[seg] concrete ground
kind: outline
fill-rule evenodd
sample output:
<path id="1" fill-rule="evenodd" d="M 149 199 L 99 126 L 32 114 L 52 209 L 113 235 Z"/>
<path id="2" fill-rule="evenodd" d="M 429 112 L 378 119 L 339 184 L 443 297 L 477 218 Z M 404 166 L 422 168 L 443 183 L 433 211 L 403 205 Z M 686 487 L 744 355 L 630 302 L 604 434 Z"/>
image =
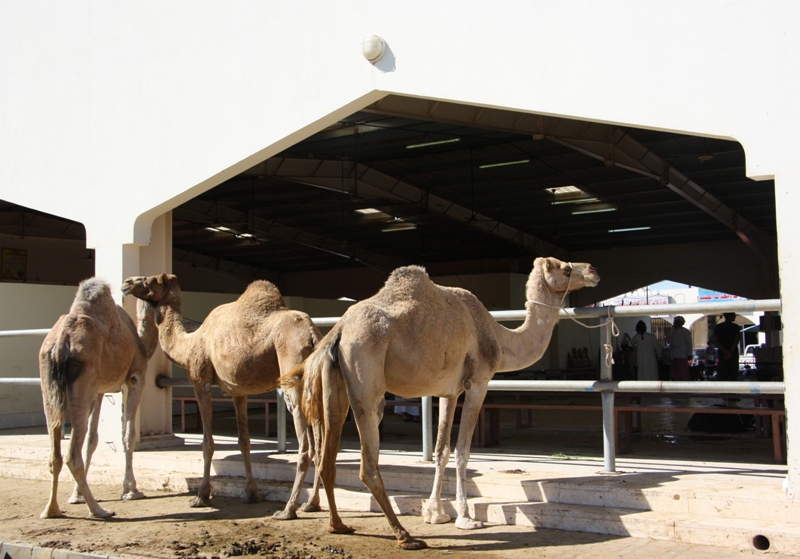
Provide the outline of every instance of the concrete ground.
<path id="1" fill-rule="evenodd" d="M 800 505 L 787 500 L 781 489 L 787 466 L 773 463 L 771 439 L 756 437 L 752 430 L 741 433 L 695 433 L 686 428 L 689 417 L 682 414 L 644 414 L 642 432 L 634 437 L 632 453 L 618 457 L 616 475 L 604 475 L 599 412 L 533 412 L 531 427 L 518 427 L 516 413 L 503 411 L 499 444 L 473 450 L 468 467 L 471 513 L 489 524 L 489 530 L 469 533 L 457 531 L 452 524 L 429 526 L 419 521 L 419 506 L 430 490 L 433 465 L 421 461 L 421 426 L 392 413 L 386 416 L 380 468 L 394 506 L 408 529 L 420 536 L 479 543 L 500 530 L 505 558 L 512 559 L 515 550 L 536 550 L 541 557 L 702 557 L 800 556 Z M 199 434 L 189 433 L 180 437 L 181 446 L 138 451 L 135 458 L 137 478 L 145 491 L 164 489 L 180 493 L 195 489 L 202 465 Z M 277 454 L 275 439 L 259 437 L 264 424 L 263 412 L 253 411 L 251 421 L 255 474 L 267 500 L 284 501 L 293 472 L 293 454 Z M 39 431 L 0 433 L 0 478 L 46 479 L 46 437 Z M 234 417 L 220 406 L 215 415 L 214 495 L 240 496 L 242 467 L 236 447 Z M 353 422 L 347 422 L 338 463 L 337 502 L 343 511 L 378 512 L 358 478 L 358 441 Z M 90 483 L 115 484 L 120 480 L 119 456 L 98 457 L 91 472 Z M 452 461 L 442 495 L 449 500 L 454 496 Z M 494 557 L 491 545 L 479 556 Z M 194 418 L 189 417 L 186 424 L 192 428 Z"/>

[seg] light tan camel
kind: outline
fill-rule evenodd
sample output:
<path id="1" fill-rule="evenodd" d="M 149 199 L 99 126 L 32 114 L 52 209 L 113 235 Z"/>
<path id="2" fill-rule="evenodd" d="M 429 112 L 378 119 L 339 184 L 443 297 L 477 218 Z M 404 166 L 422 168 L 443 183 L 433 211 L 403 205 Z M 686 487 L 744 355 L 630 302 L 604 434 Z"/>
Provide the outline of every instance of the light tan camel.
<path id="1" fill-rule="evenodd" d="M 384 512 L 402 549 L 426 548 L 425 542 L 413 538 L 400 524 L 388 500 L 379 470 L 379 424 L 383 415 L 385 391 L 404 397 L 440 396 L 440 414 L 435 455 L 435 478 L 431 496 L 423 508 L 423 519 L 432 524 L 451 520 L 442 510 L 440 496 L 444 470 L 450 455 L 450 435 L 457 399 L 463 391 L 465 395 L 455 455 L 457 479 L 456 527 L 471 530 L 482 526 L 480 521 L 470 518 L 467 504 L 466 473 L 471 439 L 489 381 L 496 372 L 523 369 L 541 358 L 546 350 L 567 292 L 598 284 L 599 276 L 588 263 L 565 263 L 553 258 L 536 258 L 526 287 L 527 315 L 524 324 L 513 331 L 498 324 L 474 295 L 463 289 L 438 286 L 431 281 L 422 267 L 401 267 L 393 272 L 377 295 L 351 306 L 302 366 L 293 371 L 294 379 L 303 374 L 303 405 L 310 424 L 324 423 L 322 446 L 318 465 L 330 506 L 330 532 L 343 533 L 354 531 L 339 518 L 334 499 L 335 463 L 349 399 L 361 440 L 361 478 Z"/>
<path id="2" fill-rule="evenodd" d="M 319 332 L 307 314 L 288 309 L 277 287 L 267 281 L 254 281 L 236 301 L 214 308 L 195 332 L 187 332 L 182 321 L 182 295 L 176 276 L 169 274 L 126 278 L 122 291 L 156 304 L 155 320 L 158 327 L 161 346 L 171 361 L 188 370 L 188 378 L 193 384 L 203 426 L 203 449 L 204 465 L 203 478 L 192 506 L 208 506 L 211 494 L 210 471 L 213 452 L 211 386 L 215 384 L 232 397 L 237 420 L 239 447 L 243 457 L 246 475 L 245 502 L 257 502 L 261 500 L 257 485 L 252 475 L 247 410 L 247 395 L 269 392 L 278 387 L 281 374 L 289 372 L 309 355 L 320 338 Z M 313 458 L 314 440 L 300 405 L 300 387 L 285 391 L 287 405 L 292 413 L 299 444 L 299 452 L 295 479 L 291 495 L 284 509 L 273 516 L 280 520 L 295 519 L 303 481 Z M 302 511 L 319 511 L 319 477 L 315 476 L 312 494 Z"/>
<path id="3" fill-rule="evenodd" d="M 50 467 L 52 482 L 49 502 L 40 517 L 45 518 L 63 516 L 57 502 L 58 477 L 63 466 L 61 443 L 64 422 L 68 414 L 72 428 L 67 459 L 67 464 L 76 482 L 70 503 L 86 502 L 93 516 L 102 518 L 113 516 L 113 512 L 102 508 L 93 497 L 86 478 L 92 456 L 98 444 L 98 427 L 102 400 L 105 393 L 119 391 L 123 384 L 128 387 L 123 428 L 123 443 L 126 459 L 122 499 L 127 500 L 145 497 L 137 488 L 132 466 L 132 459 L 135 443 L 135 418 L 144 388 L 147 363 L 158 345 L 157 330 L 153 322 L 154 306 L 142 301 L 137 304 L 137 326 L 125 310 L 114 302 L 109 285 L 96 277 L 82 281 L 68 315 L 62 315 L 45 338 L 39 353 L 40 374 L 44 406 L 50 437 Z M 86 439 L 83 458 L 80 453 Z"/>

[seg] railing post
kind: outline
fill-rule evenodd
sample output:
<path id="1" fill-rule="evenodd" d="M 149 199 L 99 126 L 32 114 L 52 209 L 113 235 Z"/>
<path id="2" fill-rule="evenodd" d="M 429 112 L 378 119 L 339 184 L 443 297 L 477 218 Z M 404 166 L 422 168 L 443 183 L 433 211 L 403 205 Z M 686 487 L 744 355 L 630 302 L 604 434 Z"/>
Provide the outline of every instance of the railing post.
<path id="1" fill-rule="evenodd" d="M 279 387 L 276 397 L 277 401 L 276 405 L 277 409 L 277 447 L 279 453 L 286 453 L 287 427 L 287 410 L 283 395 L 283 391 Z"/>
<path id="2" fill-rule="evenodd" d="M 604 451 L 604 473 L 615 473 L 615 457 L 616 453 L 614 399 L 615 394 L 613 390 L 605 390 L 601 392 Z M 612 336 L 613 318 L 609 317 L 605 319 L 605 345 L 601 353 L 600 376 L 601 380 L 612 380 L 612 370 L 610 361 L 607 357 L 607 352 L 613 351 Z"/>
<path id="3" fill-rule="evenodd" d="M 421 411 L 421 418 L 423 430 L 422 432 L 423 454 L 423 460 L 428 462 L 432 461 L 432 396 L 422 396 Z"/>

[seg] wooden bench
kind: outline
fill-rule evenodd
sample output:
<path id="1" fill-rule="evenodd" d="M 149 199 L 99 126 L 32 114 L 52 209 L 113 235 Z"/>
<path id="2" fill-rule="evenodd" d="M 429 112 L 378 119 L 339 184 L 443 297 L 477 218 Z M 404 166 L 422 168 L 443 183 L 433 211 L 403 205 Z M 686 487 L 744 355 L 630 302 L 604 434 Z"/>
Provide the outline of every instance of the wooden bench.
<path id="1" fill-rule="evenodd" d="M 786 463 L 785 432 L 785 410 L 781 408 L 755 407 L 727 407 L 688 405 L 624 404 L 615 406 L 615 416 L 617 451 L 621 454 L 632 452 L 631 435 L 634 430 L 633 423 L 633 414 L 645 412 L 670 413 L 699 413 L 722 414 L 751 415 L 770 418 L 770 431 L 773 441 L 773 455 L 776 463 Z M 756 436 L 765 436 L 761 430 L 757 429 Z"/>
<path id="2" fill-rule="evenodd" d="M 756 437 L 772 436 L 775 463 L 786 463 L 785 430 L 785 411 L 782 405 L 783 398 L 779 395 L 729 395 L 744 398 L 752 398 L 755 405 L 751 407 L 723 407 L 703 405 L 685 405 L 641 404 L 642 394 L 626 394 L 626 402 L 615 405 L 615 436 L 617 452 L 621 454 L 632 452 L 632 434 L 635 430 L 634 417 L 638 418 L 641 426 L 641 413 L 651 412 L 664 413 L 703 413 L 753 415 L 757 418 L 756 427 Z M 515 410 L 517 428 L 532 426 L 532 410 L 572 411 L 602 411 L 602 405 L 567 403 L 540 404 L 521 401 L 519 393 L 515 393 L 515 402 L 504 403 L 485 401 L 481 408 L 473 437 L 472 446 L 485 447 L 500 443 L 500 411 Z M 278 403 L 276 399 L 248 399 L 248 403 L 263 403 L 265 407 L 265 436 L 270 437 L 269 414 L 269 405 Z M 186 402 L 192 402 L 197 406 L 195 397 L 176 397 L 172 400 L 180 402 L 181 432 L 186 432 L 185 417 Z M 657 393 L 646 396 L 690 398 L 715 398 L 719 396 Z M 420 407 L 422 402 L 386 400 L 386 407 L 403 406 Z M 779 401 L 780 407 L 762 407 L 769 400 Z M 524 410 L 528 412 L 528 424 L 522 424 L 521 415 Z M 211 398 L 212 402 L 232 402 L 230 398 Z M 757 420 L 769 418 L 769 424 L 762 424 Z M 438 407 L 438 403 L 434 401 L 433 407 Z M 490 431 L 487 436 L 487 423 Z M 198 420 L 198 428 L 202 427 Z"/>
<path id="3" fill-rule="evenodd" d="M 634 413 L 638 418 L 642 412 L 675 413 L 701 413 L 753 415 L 758 419 L 770 419 L 768 426 L 756 421 L 756 437 L 772 436 L 774 457 L 777 463 L 786 463 L 785 434 L 785 411 L 782 406 L 782 397 L 778 395 L 729 395 L 732 397 L 753 398 L 755 406 L 751 407 L 724 407 L 704 405 L 677 405 L 645 404 L 641 403 L 642 394 L 627 395 L 626 402 L 615 405 L 615 436 L 617 452 L 621 454 L 632 451 L 631 433 L 635 430 L 633 425 Z M 532 425 L 532 410 L 579 411 L 602 411 L 602 405 L 566 403 L 540 404 L 521 402 L 517 392 L 514 403 L 498 403 L 487 401 L 482 406 L 473 438 L 473 446 L 481 447 L 500 443 L 500 412 L 505 409 L 517 411 L 517 428 Z M 715 398 L 719 396 L 659 393 L 646 395 L 664 398 Z M 775 400 L 781 403 L 780 407 L 763 407 L 764 400 Z M 524 411 L 528 412 L 528 425 L 522 423 L 520 414 Z"/>
<path id="4" fill-rule="evenodd" d="M 185 415 L 187 402 L 193 403 L 198 408 L 197 402 L 195 397 L 189 397 L 173 396 L 172 401 L 180 401 L 180 410 L 181 432 L 186 433 L 186 428 Z M 278 403 L 276 399 L 258 399 L 248 398 L 248 405 L 251 403 L 263 403 L 265 408 L 265 437 L 270 437 L 269 414 L 269 405 Z M 228 397 L 218 398 L 211 397 L 211 402 L 224 402 L 233 404 L 232 399 Z M 198 410 L 197 430 L 202 430 L 202 423 L 199 417 L 199 408 Z"/>

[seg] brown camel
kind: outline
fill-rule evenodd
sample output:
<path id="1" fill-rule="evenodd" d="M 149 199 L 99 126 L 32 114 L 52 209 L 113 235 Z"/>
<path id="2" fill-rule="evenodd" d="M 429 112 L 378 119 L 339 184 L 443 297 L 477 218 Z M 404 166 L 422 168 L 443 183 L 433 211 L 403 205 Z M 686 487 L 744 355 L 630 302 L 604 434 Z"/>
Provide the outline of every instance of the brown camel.
<path id="1" fill-rule="evenodd" d="M 86 502 L 93 516 L 102 518 L 113 516 L 113 512 L 102 508 L 93 497 L 86 478 L 92 455 L 98 445 L 98 427 L 102 400 L 105 393 L 119 391 L 123 383 L 128 388 L 123 429 L 123 444 L 126 457 L 126 465 L 121 498 L 125 500 L 143 498 L 143 494 L 137 489 L 132 467 L 132 459 L 135 443 L 135 418 L 143 390 L 148 361 L 158 345 L 157 329 L 153 323 L 154 306 L 141 301 L 137 305 L 137 326 L 125 310 L 114 302 L 109 285 L 96 277 L 82 281 L 68 315 L 62 315 L 45 338 L 39 353 L 40 374 L 44 406 L 50 437 L 50 467 L 52 482 L 49 502 L 40 517 L 45 518 L 63 516 L 57 502 L 58 478 L 63 465 L 61 443 L 63 426 L 68 414 L 72 428 L 67 459 L 67 464 L 76 482 L 70 503 Z M 83 458 L 80 454 L 88 431 L 89 435 Z"/>
<path id="2" fill-rule="evenodd" d="M 318 465 L 330 506 L 330 531 L 340 534 L 354 531 L 339 518 L 334 499 L 335 463 L 349 399 L 361 440 L 361 464 L 360 477 L 381 507 L 402 549 L 426 548 L 425 542 L 413 538 L 400 524 L 388 500 L 379 470 L 379 424 L 383 415 L 385 391 L 404 397 L 440 396 L 440 414 L 435 455 L 435 479 L 431 496 L 423 508 L 423 519 L 432 524 L 451 520 L 442 510 L 440 496 L 444 470 L 450 455 L 450 435 L 457 399 L 463 391 L 465 395 L 455 455 L 457 479 L 457 528 L 474 529 L 482 526 L 480 521 L 470 518 L 467 504 L 466 469 L 473 432 L 489 381 L 496 372 L 523 369 L 543 357 L 567 292 L 598 284 L 599 276 L 588 263 L 565 263 L 553 258 L 536 258 L 526 287 L 527 315 L 524 324 L 513 331 L 498 324 L 474 295 L 463 289 L 438 286 L 431 281 L 422 267 L 401 267 L 393 272 L 377 295 L 352 306 L 293 376 L 303 375 L 303 404 L 309 422 L 324 426 Z"/>
<path id="3" fill-rule="evenodd" d="M 278 387 L 281 374 L 289 372 L 309 355 L 320 338 L 319 332 L 307 314 L 288 309 L 277 287 L 265 280 L 253 281 L 237 301 L 214 308 L 196 331 L 187 333 L 182 321 L 182 295 L 176 276 L 167 273 L 155 276 L 126 278 L 122 291 L 156 304 L 155 318 L 162 348 L 172 362 L 187 369 L 189 379 L 193 384 L 203 426 L 203 449 L 204 465 L 203 478 L 192 506 L 209 506 L 211 493 L 210 471 L 213 452 L 211 386 L 215 384 L 232 396 L 237 420 L 239 447 L 243 457 L 246 475 L 245 502 L 257 502 L 261 500 L 257 485 L 252 475 L 247 410 L 247 395 L 271 391 Z M 285 391 L 287 405 L 292 413 L 299 444 L 299 451 L 296 474 L 291 495 L 284 510 L 274 514 L 278 520 L 295 519 L 303 481 L 313 458 L 314 440 L 300 405 L 300 387 Z M 312 494 L 302 511 L 319 511 L 319 479 L 316 475 Z"/>

